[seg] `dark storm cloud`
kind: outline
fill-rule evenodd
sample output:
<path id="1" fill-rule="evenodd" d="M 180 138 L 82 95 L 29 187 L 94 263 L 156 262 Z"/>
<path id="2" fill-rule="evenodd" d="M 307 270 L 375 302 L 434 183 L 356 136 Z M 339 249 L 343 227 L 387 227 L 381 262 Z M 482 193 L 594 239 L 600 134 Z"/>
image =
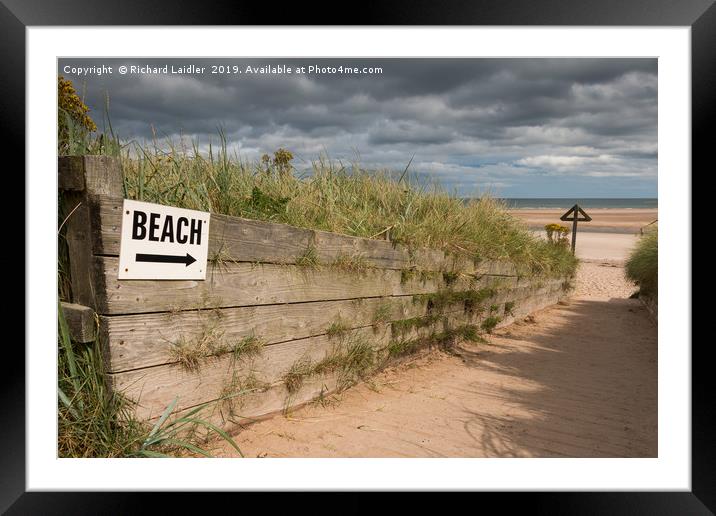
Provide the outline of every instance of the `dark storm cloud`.
<path id="1" fill-rule="evenodd" d="M 72 79 L 78 87 L 83 85 L 95 118 L 103 111 L 104 95 L 108 93 L 112 125 L 122 138 L 144 140 L 156 134 L 176 139 L 182 134 L 204 145 L 217 139 L 217 127 L 223 130 L 232 146 L 248 159 L 282 146 L 291 149 L 304 164 L 324 152 L 337 159 L 360 159 L 364 167 L 402 169 L 413 156 L 411 169 L 422 175 L 429 175 L 465 195 L 487 188 L 506 196 L 568 195 L 583 196 L 602 190 L 617 196 L 656 195 L 657 147 L 657 63 L 655 59 L 150 59 L 62 59 L 58 72 Z M 211 75 L 117 75 L 118 65 L 239 65 L 240 69 L 263 65 L 383 67 L 380 75 Z M 103 65 L 114 66 L 115 74 L 81 77 L 66 73 L 63 67 Z"/>

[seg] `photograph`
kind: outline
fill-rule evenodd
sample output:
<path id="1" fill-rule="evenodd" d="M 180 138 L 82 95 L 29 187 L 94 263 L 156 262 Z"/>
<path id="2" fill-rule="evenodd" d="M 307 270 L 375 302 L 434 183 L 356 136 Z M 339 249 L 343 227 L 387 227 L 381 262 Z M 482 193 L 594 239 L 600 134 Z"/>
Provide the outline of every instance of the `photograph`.
<path id="1" fill-rule="evenodd" d="M 245 503 L 245 493 L 346 493 L 345 511 L 362 511 L 363 492 L 467 493 L 499 500 L 505 508 L 552 514 L 713 514 L 716 457 L 708 415 L 713 381 L 703 343 L 693 335 L 692 264 L 692 221 L 694 171 L 706 167 L 714 108 L 716 14 L 715 0 L 689 0 L 678 7 L 665 0 L 628 0 L 617 5 L 504 0 L 492 6 L 415 4 L 408 10 L 366 5 L 349 25 L 338 25 L 266 6 L 266 16 L 235 3 L 156 2 L 150 10 L 126 4 L 1 0 L 0 21 L 6 89 L 0 97 L 0 116 L 9 131 L 7 160 L 20 159 L 25 189 L 7 189 L 11 199 L 24 196 L 25 347 L 10 346 L 3 389 L 4 413 L 0 514 L 129 514 L 184 509 L 186 497 Z"/>
<path id="2" fill-rule="evenodd" d="M 660 458 L 658 281 L 660 62 L 655 57 L 95 57 L 57 57 L 57 458 Z"/>

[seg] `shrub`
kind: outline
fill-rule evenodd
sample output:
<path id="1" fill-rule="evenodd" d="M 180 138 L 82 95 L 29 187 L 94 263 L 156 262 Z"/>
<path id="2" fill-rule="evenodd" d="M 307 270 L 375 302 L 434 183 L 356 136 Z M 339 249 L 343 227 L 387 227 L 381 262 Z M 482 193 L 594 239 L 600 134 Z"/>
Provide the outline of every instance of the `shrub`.
<path id="1" fill-rule="evenodd" d="M 97 130 L 96 124 L 88 114 L 89 110 L 77 93 L 71 81 L 66 79 L 62 76 L 58 76 L 58 154 L 67 154 L 71 146 L 71 138 L 86 135 Z"/>

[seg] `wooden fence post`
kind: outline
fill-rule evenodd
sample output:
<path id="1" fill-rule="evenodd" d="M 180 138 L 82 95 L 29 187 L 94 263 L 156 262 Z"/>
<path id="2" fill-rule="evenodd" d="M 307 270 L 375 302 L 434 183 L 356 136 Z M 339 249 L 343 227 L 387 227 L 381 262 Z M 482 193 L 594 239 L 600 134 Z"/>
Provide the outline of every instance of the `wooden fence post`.
<path id="1" fill-rule="evenodd" d="M 67 156 L 58 158 L 58 189 L 63 192 L 61 209 L 67 218 L 64 222 L 69 253 L 69 266 L 73 303 L 97 309 L 96 284 L 93 255 L 99 229 L 98 219 L 95 215 L 98 202 L 101 197 L 123 198 L 123 178 L 118 158 L 106 156 Z"/>

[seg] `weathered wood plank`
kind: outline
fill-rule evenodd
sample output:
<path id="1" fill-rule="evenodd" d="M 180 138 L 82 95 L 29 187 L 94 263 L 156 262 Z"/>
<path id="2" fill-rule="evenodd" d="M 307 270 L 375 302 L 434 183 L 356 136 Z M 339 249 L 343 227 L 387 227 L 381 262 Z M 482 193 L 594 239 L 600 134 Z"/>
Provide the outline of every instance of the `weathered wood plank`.
<path id="1" fill-rule="evenodd" d="M 284 383 L 280 382 L 275 383 L 266 390 L 259 390 L 247 393 L 225 401 L 219 401 L 213 400 L 207 401 L 202 417 L 211 422 L 227 430 L 234 430 L 237 426 L 251 423 L 287 410 L 293 410 L 301 405 L 323 396 L 327 396 L 336 391 L 338 386 L 338 380 L 336 375 L 318 375 L 306 379 L 301 387 L 297 392 L 289 394 Z M 523 309 L 516 312 L 515 316 L 507 316 L 497 327 L 502 327 L 506 326 L 530 313 L 555 303 L 564 296 L 561 289 L 556 289 L 553 296 L 544 296 L 531 302 L 529 306 L 525 304 Z M 187 408 L 177 413 L 178 417 L 191 408 Z"/>
<path id="2" fill-rule="evenodd" d="M 376 349 L 385 348 L 393 337 L 392 328 L 387 325 L 351 330 L 334 337 L 323 335 L 266 346 L 259 356 L 237 359 L 230 353 L 220 356 L 203 359 L 198 369 L 188 369 L 180 364 L 172 364 L 112 374 L 108 375 L 113 388 L 137 403 L 136 414 L 139 419 L 148 419 L 159 416 L 168 404 L 177 397 L 177 411 L 225 396 L 231 392 L 244 390 L 247 385 L 273 384 L 280 381 L 293 365 L 307 359 L 314 365 L 331 354 L 336 347 L 356 339 L 364 339 Z M 400 336 L 405 339 L 426 337 L 434 330 L 443 331 L 443 320 L 435 323 L 432 327 L 414 328 Z M 451 325 L 472 321 L 480 321 L 479 317 L 459 313 L 445 315 Z"/>
<path id="3" fill-rule="evenodd" d="M 439 273 L 427 278 L 418 275 L 408 278 L 401 277 L 401 271 L 389 269 L 368 269 L 360 273 L 338 273 L 330 268 L 309 268 L 292 265 L 229 263 L 214 267 L 208 272 L 206 281 L 182 281 L 117 280 L 118 259 L 114 257 L 95 257 L 96 272 L 106 285 L 97 312 L 104 315 L 155 312 L 208 308 L 246 306 L 375 297 L 412 295 L 434 292 L 446 286 L 444 278 Z M 479 277 L 460 277 L 451 287 L 455 289 L 465 290 L 485 285 L 493 281 L 490 276 Z M 504 282 L 515 282 L 515 277 L 499 279 Z"/>
<path id="4" fill-rule="evenodd" d="M 202 418 L 228 431 L 235 430 L 237 425 L 246 425 L 273 415 L 291 411 L 322 396 L 327 396 L 334 392 L 338 389 L 338 380 L 335 374 L 324 374 L 306 379 L 299 389 L 290 394 L 283 383 L 274 384 L 266 390 L 247 393 L 236 397 L 218 401 L 214 400 L 208 403 L 201 414 Z M 177 417 L 181 417 L 185 412 L 192 409 L 188 408 L 177 413 Z"/>
<path id="5" fill-rule="evenodd" d="M 465 273 L 508 275 L 516 275 L 515 267 L 507 261 L 484 261 L 476 265 L 469 259 L 446 255 L 443 251 L 432 249 L 420 249 L 411 251 L 407 247 L 384 240 L 362 238 L 291 226 L 284 224 L 246 219 L 213 213 L 210 228 L 209 259 L 258 263 L 293 264 L 310 249 L 314 250 L 319 262 L 324 265 L 330 265 L 346 257 L 357 259 L 367 266 L 379 268 L 402 269 L 414 267 L 421 270 L 438 271 L 458 270 Z M 122 198 L 102 197 L 98 199 L 97 213 L 100 229 L 95 254 L 109 256 L 119 255 L 120 241 Z"/>
<path id="6" fill-rule="evenodd" d="M 61 210 L 65 217 L 63 229 L 69 255 L 69 269 L 72 294 L 72 301 L 77 304 L 97 308 L 95 293 L 103 288 L 96 283 L 93 273 L 92 244 L 92 236 L 90 214 L 87 194 L 83 191 L 69 191 L 63 192 L 61 203 Z"/>
<path id="7" fill-rule="evenodd" d="M 510 315 L 503 313 L 503 318 L 497 326 L 498 328 L 505 327 L 535 312 L 547 307 L 555 304 L 569 296 L 563 289 L 559 286 L 539 288 L 539 292 L 524 298 L 516 302 Z"/>
<path id="8" fill-rule="evenodd" d="M 69 251 L 69 266 L 72 291 L 72 301 L 78 304 L 96 308 L 99 296 L 103 295 L 104 286 L 100 278 L 94 276 L 93 260 L 92 255 L 97 246 L 97 235 L 100 231 L 96 215 L 97 211 L 96 200 L 99 196 L 121 197 L 123 193 L 123 180 L 118 160 L 107 156 L 83 156 L 79 157 L 61 157 L 58 162 L 59 184 L 67 190 L 63 192 L 61 209 L 66 217 L 63 228 Z"/>
<path id="9" fill-rule="evenodd" d="M 83 343 L 91 342 L 95 340 L 97 323 L 96 324 L 95 313 L 92 308 L 72 303 L 62 302 L 61 305 L 65 319 L 67 323 L 71 338 L 76 342 Z"/>
<path id="10" fill-rule="evenodd" d="M 123 197 L 124 193 L 124 182 L 119 159 L 114 157 L 99 155 L 88 155 L 83 157 L 85 181 L 85 189 L 88 194 L 98 197 Z"/>
<path id="11" fill-rule="evenodd" d="M 293 264 L 310 249 L 314 249 L 320 263 L 329 264 L 343 256 L 360 257 L 367 266 L 399 269 L 411 266 L 409 253 L 404 249 L 394 247 L 390 242 L 349 236 L 303 228 L 277 223 L 253 220 L 219 214 L 212 214 L 210 229 L 209 258 L 230 261 L 253 262 L 283 264 Z M 96 254 L 115 256 L 119 255 L 122 199 L 105 197 L 98 203 L 98 215 L 101 222 L 101 247 Z M 424 254 L 435 260 L 435 253 L 442 260 L 443 252 L 431 251 Z"/>
<path id="12" fill-rule="evenodd" d="M 400 297 L 366 298 L 334 301 L 252 306 L 229 308 L 100 317 L 101 332 L 108 351 L 107 371 L 117 372 L 174 362 L 171 351 L 178 342 L 190 343 L 209 338 L 214 342 L 231 345 L 246 337 L 255 336 L 267 345 L 322 334 L 334 323 L 350 329 L 373 324 L 376 320 L 387 322 L 426 315 L 426 302 L 418 302 L 411 296 Z M 539 294 L 540 289 L 532 287 L 522 287 L 513 289 L 505 288 L 492 298 L 484 301 L 484 306 L 520 300 L 526 296 Z M 456 311 L 463 306 L 455 306 Z"/>
<path id="13" fill-rule="evenodd" d="M 58 158 L 58 190 L 77 191 L 84 191 L 90 195 L 101 196 L 109 198 L 121 198 L 123 194 L 123 178 L 118 158 L 102 155 L 86 155 L 82 156 L 62 156 Z"/>
<path id="14" fill-rule="evenodd" d="M 327 356 L 342 339 L 366 338 L 377 348 L 384 347 L 396 337 L 388 325 L 375 328 L 360 328 L 330 338 L 326 335 L 312 337 L 266 346 L 260 356 L 235 360 L 228 355 L 205 359 L 198 370 L 190 371 L 177 364 L 154 367 L 109 375 L 113 386 L 138 402 L 137 417 L 149 419 L 158 417 L 169 403 L 178 397 L 178 411 L 220 399 L 232 392 L 244 392 L 241 396 L 219 401 L 209 407 L 212 417 L 218 417 L 221 423 L 233 421 L 241 423 L 309 401 L 319 395 L 333 391 L 336 386 L 336 376 L 307 376 L 299 391 L 289 396 L 282 379 L 292 365 L 301 360 L 309 360 L 315 364 Z M 488 316 L 498 315 L 503 318 L 498 327 L 506 326 L 516 319 L 555 303 L 567 295 L 557 283 L 546 287 L 542 286 L 536 288 L 548 293 L 530 296 L 514 307 L 512 315 L 504 313 L 504 302 L 496 311 L 475 316 L 457 312 L 447 314 L 450 328 L 462 324 L 478 324 Z M 408 339 L 429 335 L 433 330 L 440 331 L 444 324 L 440 320 L 432 327 L 413 329 L 401 337 Z M 255 389 L 247 394 L 246 388 Z"/>
<path id="15" fill-rule="evenodd" d="M 84 161 L 82 156 L 68 156 L 58 158 L 58 189 L 62 191 L 82 191 L 85 189 L 84 168 Z"/>
<path id="16" fill-rule="evenodd" d="M 175 362 L 170 352 L 178 342 L 193 343 L 208 338 L 222 344 L 234 344 L 244 338 L 254 336 L 266 344 L 271 344 L 325 334 L 333 324 L 349 329 L 425 315 L 426 310 L 425 303 L 416 303 L 411 296 L 382 298 L 368 298 L 339 301 L 299 303 L 284 305 L 265 305 L 222 309 L 112 316 L 102 316 L 100 320 L 104 341 L 108 343 L 109 362 L 106 369 L 111 373 Z"/>

